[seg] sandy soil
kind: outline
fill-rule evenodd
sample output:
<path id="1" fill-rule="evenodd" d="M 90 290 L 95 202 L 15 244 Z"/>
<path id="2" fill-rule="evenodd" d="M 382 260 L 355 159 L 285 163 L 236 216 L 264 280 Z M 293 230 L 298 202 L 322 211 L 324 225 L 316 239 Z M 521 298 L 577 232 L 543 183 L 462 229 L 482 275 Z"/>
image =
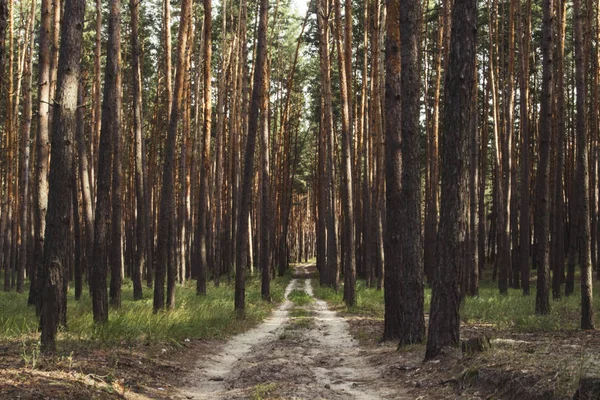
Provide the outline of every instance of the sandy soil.
<path id="1" fill-rule="evenodd" d="M 314 299 L 310 279 L 300 279 L 310 276 L 310 265 L 302 265 L 296 269 L 296 277 L 286 289 L 286 301 L 261 325 L 228 341 L 217 355 L 199 361 L 195 370 L 186 378 L 189 386 L 184 393 L 184 399 L 256 399 L 260 398 L 311 399 L 413 399 L 401 387 L 386 380 L 383 375 L 383 370 L 369 363 L 363 356 L 357 342 L 350 335 L 347 322 L 333 311 L 328 310 L 326 302 Z M 313 297 L 313 301 L 303 307 L 295 306 L 287 297 L 294 290 L 301 290 Z"/>

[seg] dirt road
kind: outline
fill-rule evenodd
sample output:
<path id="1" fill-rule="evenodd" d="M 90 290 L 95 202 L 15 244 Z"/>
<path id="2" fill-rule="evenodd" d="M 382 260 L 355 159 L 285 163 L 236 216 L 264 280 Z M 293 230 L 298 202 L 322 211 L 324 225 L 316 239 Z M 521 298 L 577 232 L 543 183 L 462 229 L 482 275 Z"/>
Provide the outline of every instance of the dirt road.
<path id="1" fill-rule="evenodd" d="M 189 379 L 190 385 L 184 396 L 189 399 L 249 399 L 272 398 L 295 399 L 408 399 L 412 398 L 382 380 L 381 372 L 368 364 L 360 354 L 360 349 L 350 335 L 346 321 L 328 308 L 325 302 L 314 298 L 310 279 L 302 279 L 310 276 L 310 264 L 305 264 L 296 268 L 296 276 L 287 287 L 285 294 L 286 300 L 272 315 L 259 326 L 228 341 L 217 355 L 199 362 Z"/>

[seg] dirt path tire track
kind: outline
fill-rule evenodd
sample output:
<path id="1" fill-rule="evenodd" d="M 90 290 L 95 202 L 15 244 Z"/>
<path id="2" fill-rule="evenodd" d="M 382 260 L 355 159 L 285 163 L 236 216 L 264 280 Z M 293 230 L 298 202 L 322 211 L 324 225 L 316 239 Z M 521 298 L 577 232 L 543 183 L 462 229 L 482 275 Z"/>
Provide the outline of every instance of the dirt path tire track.
<path id="1" fill-rule="evenodd" d="M 360 353 L 360 349 L 349 333 L 346 321 L 328 308 L 325 302 L 314 298 L 310 279 L 294 278 L 285 290 L 286 301 L 267 319 L 258 327 L 230 339 L 216 356 L 199 362 L 195 370 L 189 377 L 190 386 L 183 395 L 189 399 L 240 399 L 257 398 L 257 394 L 270 398 L 289 399 L 330 399 L 334 400 L 351 399 L 363 400 L 374 399 L 411 399 L 398 388 L 383 380 L 381 371 L 369 365 Z M 314 300 L 304 307 L 294 306 L 287 296 L 294 290 L 301 290 L 309 294 Z M 310 263 L 296 267 L 295 277 L 310 277 Z M 299 309 L 309 317 L 300 321 L 289 314 L 290 309 Z"/>

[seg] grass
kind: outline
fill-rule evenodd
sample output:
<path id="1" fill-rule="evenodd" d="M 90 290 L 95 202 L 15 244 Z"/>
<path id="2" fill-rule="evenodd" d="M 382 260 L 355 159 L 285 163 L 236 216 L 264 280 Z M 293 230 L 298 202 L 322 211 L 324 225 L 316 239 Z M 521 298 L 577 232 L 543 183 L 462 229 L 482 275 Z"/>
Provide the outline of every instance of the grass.
<path id="1" fill-rule="evenodd" d="M 522 332 L 543 332 L 573 330 L 579 329 L 581 308 L 580 303 L 581 297 L 578 283 L 576 281 L 574 294 L 557 301 L 551 301 L 551 313 L 543 316 L 535 315 L 535 277 L 532 278 L 531 292 L 530 296 L 523 296 L 521 290 L 509 289 L 508 295 L 500 295 L 496 283 L 488 280 L 480 281 L 480 293 L 478 297 L 465 299 L 461 307 L 461 317 L 463 321 L 472 324 L 479 324 L 486 325 L 499 329 L 510 329 Z M 343 313 L 353 315 L 367 315 L 375 318 L 384 319 L 384 291 L 366 287 L 364 281 L 358 281 L 356 291 L 356 305 L 352 307 L 346 307 L 343 301 L 343 288 L 337 292 L 330 288 L 320 287 L 318 281 L 313 279 L 313 286 L 315 290 L 315 296 L 328 302 Z M 594 309 L 600 308 L 600 283 L 594 282 Z M 429 312 L 431 296 L 431 289 L 427 287 L 425 291 L 425 313 Z"/>
<path id="2" fill-rule="evenodd" d="M 292 292 L 288 295 L 288 299 L 296 306 L 304 306 L 310 304 L 313 300 L 313 298 L 306 292 L 302 290 L 295 289 L 291 291 Z"/>
<path id="3" fill-rule="evenodd" d="M 133 301 L 133 290 L 131 282 L 126 282 L 123 287 L 122 298 L 122 307 L 118 309 L 111 308 L 108 323 L 104 325 L 93 324 L 91 298 L 86 288 L 80 301 L 75 301 L 73 289 L 69 289 L 68 300 L 67 328 L 62 328 L 58 339 L 66 341 L 73 340 L 109 346 L 116 344 L 134 343 L 177 342 L 190 338 L 213 338 L 222 337 L 238 333 L 254 325 L 268 315 L 273 307 L 273 303 L 264 302 L 261 297 L 260 281 L 257 277 L 247 280 L 246 289 L 246 317 L 243 321 L 235 318 L 233 302 L 234 296 L 234 285 L 225 283 L 218 287 L 209 284 L 206 297 L 196 296 L 195 281 L 191 281 L 176 288 L 176 306 L 175 310 L 160 312 L 155 315 L 152 311 L 152 290 L 144 288 L 144 300 Z M 27 306 L 27 294 L 7 293 L 1 292 L 0 297 L 0 341 L 7 340 L 27 341 L 37 337 L 38 321 L 33 307 Z M 275 279 L 271 284 L 271 295 L 274 303 L 283 301 L 285 288 L 292 276 L 288 274 L 284 277 Z"/>

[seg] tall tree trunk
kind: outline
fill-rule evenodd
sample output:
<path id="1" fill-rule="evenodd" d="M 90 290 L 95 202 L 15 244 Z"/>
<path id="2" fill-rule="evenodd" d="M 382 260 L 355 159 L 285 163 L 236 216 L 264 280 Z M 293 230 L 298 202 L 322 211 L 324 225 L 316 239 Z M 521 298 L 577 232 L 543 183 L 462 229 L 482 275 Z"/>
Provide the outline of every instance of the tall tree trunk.
<path id="1" fill-rule="evenodd" d="M 169 238 L 174 235 L 173 226 L 175 215 L 175 196 L 174 179 L 175 151 L 179 118 L 181 112 L 180 108 L 186 76 L 185 61 L 185 55 L 188 39 L 188 26 L 191 22 L 191 15 L 192 7 L 191 0 L 182 0 L 177 46 L 177 64 L 173 100 L 170 114 L 165 151 L 158 226 L 158 240 L 156 254 L 156 265 L 153 309 L 155 313 L 163 308 L 165 303 L 164 288 L 166 272 L 165 267 L 169 267 L 168 276 L 168 293 L 167 306 L 170 310 L 175 307 L 174 286 L 174 277 L 175 266 L 173 262 L 169 263 L 169 248 L 171 248 Z"/>
<path id="2" fill-rule="evenodd" d="M 235 290 L 235 310 L 239 318 L 245 317 L 245 276 L 247 261 L 249 215 L 251 207 L 251 194 L 253 183 L 254 173 L 253 169 L 254 165 L 255 148 L 261 100 L 263 89 L 263 81 L 266 77 L 267 57 L 267 42 L 268 12 L 269 0 L 260 0 L 258 31 L 258 38 L 256 52 L 256 62 L 249 115 L 248 132 L 244 157 L 242 184 L 240 196 L 240 207 L 238 217 Z"/>
<path id="3" fill-rule="evenodd" d="M 84 269 L 87 273 L 88 281 L 91 287 L 91 277 L 93 261 L 94 235 L 93 202 L 92 197 L 90 172 L 87 146 L 85 139 L 85 107 L 78 107 L 77 112 L 77 129 L 76 133 L 77 137 L 78 157 L 78 169 L 82 198 L 82 216 L 84 224 L 85 234 L 85 252 Z M 85 104 L 84 91 L 84 83 L 81 78 L 79 85 L 79 105 Z"/>
<path id="4" fill-rule="evenodd" d="M 49 179 L 48 210 L 46 218 L 46 227 L 44 243 L 44 269 L 41 317 L 40 321 L 42 349 L 47 352 L 55 351 L 55 338 L 60 319 L 66 308 L 66 295 L 65 291 L 66 269 L 70 257 L 69 246 L 71 220 L 67 216 L 71 214 L 72 200 L 72 160 L 73 156 L 72 145 L 74 141 L 77 103 L 77 98 L 85 7 L 85 0 L 66 0 L 64 22 L 62 28 L 58 73 L 57 94 L 53 109 L 51 162 L 50 160 Z"/>
<path id="5" fill-rule="evenodd" d="M 472 95 L 474 82 L 477 30 L 477 0 L 455 0 L 452 15 L 452 27 L 449 56 L 444 88 L 444 108 L 442 120 L 441 145 L 441 163 L 444 167 L 441 172 L 441 193 L 440 222 L 438 234 L 438 263 L 433 283 L 428 339 L 425 359 L 430 359 L 438 355 L 444 346 L 458 346 L 460 334 L 460 317 L 459 310 L 461 298 L 460 287 L 460 277 L 463 272 L 464 258 L 468 245 L 466 231 L 467 223 L 468 189 L 468 162 L 469 134 L 472 124 L 473 112 Z"/>
<path id="6" fill-rule="evenodd" d="M 207 251 L 209 226 L 208 222 L 209 206 L 209 184 L 210 162 L 210 146 L 212 115 L 211 96 L 211 72 L 212 42 L 211 38 L 212 32 L 212 4 L 211 0 L 204 0 L 204 22 L 203 27 L 204 31 L 203 35 L 204 41 L 203 48 L 204 52 L 203 73 L 204 88 L 203 97 L 203 134 L 201 142 L 200 169 L 200 180 L 197 229 L 196 236 L 196 258 L 198 275 L 197 282 L 197 295 L 206 295 L 206 287 L 208 263 L 208 255 Z M 214 281 L 218 283 L 218 276 L 216 276 Z"/>
<path id="7" fill-rule="evenodd" d="M 344 260 L 344 300 L 347 306 L 353 306 L 356 301 L 355 289 L 356 283 L 356 268 L 354 228 L 354 219 L 352 165 L 352 147 L 350 105 L 348 89 L 348 79 L 351 79 L 346 66 L 345 57 L 351 57 L 351 54 L 345 54 L 342 38 L 341 5 L 341 0 L 334 0 L 334 6 L 336 29 L 336 37 L 340 83 L 342 115 L 342 151 L 341 166 L 342 178 L 341 183 L 342 214 L 343 218 L 342 231 L 342 248 Z"/>
<path id="8" fill-rule="evenodd" d="M 111 0 L 111 13 L 109 17 L 109 46 L 107 52 L 113 52 L 116 91 L 114 101 L 110 106 L 111 121 L 113 125 L 111 141 L 113 146 L 112 163 L 112 199 L 110 253 L 109 260 L 111 268 L 110 295 L 110 304 L 118 308 L 121 304 L 122 265 L 123 261 L 123 236 L 122 227 L 123 215 L 122 204 L 123 200 L 122 167 L 122 136 L 121 132 L 122 112 L 122 93 L 121 50 L 121 0 Z M 112 13 L 114 7 L 114 17 Z"/>
<path id="9" fill-rule="evenodd" d="M 552 285 L 552 292 L 554 300 L 561 298 L 561 285 L 564 279 L 565 249 L 565 238 L 564 209 L 565 205 L 563 193 L 564 187 L 564 181 L 563 177 L 565 162 L 565 140 L 566 136 L 565 113 L 565 93 L 564 74 L 566 23 L 566 12 L 567 0 L 558 0 L 556 5 L 558 26 L 557 37 L 558 42 L 556 46 L 556 80 L 556 149 L 557 159 L 555 169 L 554 205 L 555 209 L 552 240 L 552 260 L 551 264 L 553 268 Z"/>
<path id="10" fill-rule="evenodd" d="M 100 155 L 99 152 L 102 118 L 102 105 L 101 98 L 102 82 L 101 65 L 102 43 L 102 0 L 95 0 L 95 36 L 94 59 L 93 101 L 93 128 L 91 160 L 93 170 L 97 172 Z M 96 194 L 97 188 L 97 182 L 92 173 L 91 182 L 93 186 L 91 192 Z M 93 264 L 90 273 L 93 277 Z M 93 207 L 96 207 L 94 202 Z"/>
<path id="11" fill-rule="evenodd" d="M 260 126 L 261 170 L 261 178 L 260 182 L 261 186 L 260 201 L 260 266 L 262 279 L 261 282 L 261 294 L 263 299 L 267 301 L 271 301 L 270 292 L 270 276 L 271 254 L 270 241 L 272 225 L 270 214 L 272 213 L 272 203 L 270 194 L 269 149 L 269 78 L 263 80 L 263 84 L 261 96 L 261 117 Z M 269 74 L 267 70 L 267 78 Z"/>
<path id="12" fill-rule="evenodd" d="M 398 247 L 401 239 L 399 230 L 401 221 L 398 209 L 402 197 L 401 184 L 402 173 L 401 146 L 402 133 L 397 130 L 402 118 L 401 98 L 402 94 L 401 61 L 400 0 L 387 0 L 386 5 L 387 16 L 386 21 L 385 70 L 386 70 L 385 103 L 386 195 L 386 207 L 387 211 L 386 220 L 385 261 L 384 298 L 385 302 L 384 339 L 389 340 L 403 339 L 403 315 L 401 271 L 402 265 L 402 254 Z"/>
<path id="13" fill-rule="evenodd" d="M 467 264 L 469 270 L 465 272 L 466 283 L 466 291 L 469 296 L 479 296 L 479 283 L 478 240 L 479 231 L 478 228 L 478 198 L 477 200 L 479 177 L 479 140 L 478 111 L 477 107 L 478 101 L 478 89 L 477 85 L 478 75 L 477 66 L 474 70 L 475 75 L 472 96 L 472 115 L 469 145 L 470 158 L 469 179 L 469 239 L 470 241 Z"/>
<path id="14" fill-rule="evenodd" d="M 336 208 L 335 202 L 336 192 L 334 173 L 335 166 L 334 159 L 334 141 L 331 84 L 331 72 L 329 38 L 329 23 L 330 9 L 328 0 L 320 0 L 317 9 L 317 16 L 319 32 L 320 77 L 323 101 L 322 124 L 321 131 L 324 136 L 326 157 L 325 164 L 325 190 L 326 204 L 325 209 L 327 250 L 326 248 L 325 268 L 321 271 L 320 280 L 322 285 L 332 287 L 337 291 L 339 276 L 337 249 L 337 233 L 335 228 Z"/>
<path id="15" fill-rule="evenodd" d="M 529 55 L 531 26 L 530 11 L 530 0 L 528 0 L 525 7 L 519 5 L 517 25 L 519 29 L 521 55 L 520 72 L 520 98 L 521 160 L 521 179 L 520 194 L 521 198 L 520 215 L 520 237 L 519 235 L 521 283 L 522 289 L 524 295 L 529 295 L 530 289 L 530 279 L 529 275 L 530 267 L 530 259 L 529 255 L 530 245 L 530 138 L 529 111 Z M 527 15 L 525 19 L 522 18 L 523 8 L 525 8 Z"/>
<path id="16" fill-rule="evenodd" d="M 428 193 L 426 193 L 427 213 L 425 220 L 424 235 L 424 265 L 425 273 L 429 282 L 432 281 L 435 269 L 435 264 L 436 240 L 438 224 L 439 162 L 439 156 L 438 143 L 439 131 L 440 97 L 442 77 L 442 59 L 445 29 L 449 29 L 444 24 L 445 19 L 443 13 L 440 13 L 437 33 L 435 45 L 436 51 L 434 58 L 435 81 L 434 81 L 431 130 L 429 141 L 429 176 Z M 440 0 L 445 12 L 450 6 L 450 0 Z"/>
<path id="17" fill-rule="evenodd" d="M 31 305 L 36 304 L 39 313 L 39 297 L 41 286 L 38 280 L 42 273 L 44 240 L 45 224 L 48 196 L 48 180 L 49 130 L 50 71 L 50 44 L 51 14 L 51 0 L 41 0 L 41 16 L 39 40 L 38 81 L 38 104 L 36 146 L 36 165 L 34 171 L 34 239 L 35 243 L 34 258 L 28 303 Z"/>
<path id="18" fill-rule="evenodd" d="M 121 107 L 120 90 L 120 0 L 111 0 L 109 4 L 109 21 L 106 64 L 105 72 L 104 95 L 102 105 L 102 117 L 98 157 L 97 180 L 97 195 L 95 215 L 93 266 L 92 292 L 94 321 L 98 323 L 106 323 L 108 319 L 107 279 L 108 261 L 114 262 L 111 254 L 109 257 L 108 248 L 109 233 L 106 228 L 111 218 L 110 190 L 114 153 L 114 139 L 120 136 L 120 125 Z M 114 266 L 111 270 L 111 274 L 120 273 Z M 112 275 L 111 280 L 116 279 Z M 111 252 L 115 250 L 111 248 Z"/>
<path id="19" fill-rule="evenodd" d="M 29 224 L 28 220 L 29 214 L 29 188 L 30 166 L 30 139 L 32 120 L 33 63 L 34 41 L 34 36 L 35 10 L 36 2 L 32 0 L 31 5 L 30 22 L 29 31 L 31 32 L 28 47 L 24 44 L 23 52 L 27 52 L 26 75 L 24 83 L 23 119 L 21 133 L 21 159 L 20 163 L 21 167 L 20 186 L 20 238 L 19 261 L 17 281 L 17 292 L 21 294 L 24 290 L 25 274 L 28 260 Z"/>
<path id="20" fill-rule="evenodd" d="M 553 0 L 543 0 L 542 52 L 543 71 L 542 76 L 542 90 L 540 107 L 539 138 L 539 158 L 536 182 L 536 197 L 535 220 L 536 224 L 534 228 L 537 233 L 537 273 L 536 314 L 546 314 L 550 313 L 549 290 L 549 254 L 550 250 L 549 241 L 549 197 L 550 141 L 552 134 L 553 63 Z"/>
<path id="21" fill-rule="evenodd" d="M 581 225 L 576 232 L 581 233 L 580 253 L 581 281 L 581 329 L 594 329 L 593 314 L 592 274 L 590 236 L 589 172 L 588 157 L 588 119 L 586 114 L 587 106 L 587 81 L 586 76 L 587 72 L 584 39 L 584 33 L 587 27 L 585 14 L 582 9 L 581 0 L 574 0 L 574 22 L 573 20 L 575 42 L 576 88 L 577 93 L 576 104 L 577 113 L 576 124 L 576 186 L 574 193 L 578 211 L 573 222 L 574 227 L 578 225 L 575 221 L 580 221 Z"/>
<path id="22" fill-rule="evenodd" d="M 148 202 L 147 181 L 147 173 L 143 157 L 145 150 L 145 144 L 143 134 L 143 99 L 139 39 L 138 35 L 139 15 L 139 2 L 135 0 L 130 0 L 131 26 L 132 87 L 133 103 L 133 127 L 135 139 L 135 182 L 137 213 L 136 234 L 137 252 L 132 276 L 135 300 L 141 299 L 143 295 L 142 290 L 142 274 L 149 260 L 148 256 L 149 250 L 149 216 L 147 206 Z"/>
<path id="23" fill-rule="evenodd" d="M 392 119 L 386 119 L 386 206 L 387 214 L 385 239 L 386 247 L 385 270 L 395 277 L 386 289 L 399 294 L 400 310 L 399 339 L 401 345 L 423 342 L 425 335 L 423 281 L 423 254 L 421 244 L 421 222 L 420 215 L 421 199 L 419 127 L 420 89 L 419 62 L 419 33 L 418 24 L 421 17 L 420 3 L 408 0 L 400 0 L 398 7 L 389 7 L 387 27 L 389 37 L 385 52 L 391 52 L 388 64 L 386 80 L 390 80 L 390 86 L 386 87 L 386 106 Z M 400 113 L 394 112 L 398 106 L 400 102 Z M 401 61 L 401 65 L 397 65 L 398 57 Z M 392 76 L 399 72 L 401 76 Z M 400 286 L 394 287 L 394 282 Z"/>

